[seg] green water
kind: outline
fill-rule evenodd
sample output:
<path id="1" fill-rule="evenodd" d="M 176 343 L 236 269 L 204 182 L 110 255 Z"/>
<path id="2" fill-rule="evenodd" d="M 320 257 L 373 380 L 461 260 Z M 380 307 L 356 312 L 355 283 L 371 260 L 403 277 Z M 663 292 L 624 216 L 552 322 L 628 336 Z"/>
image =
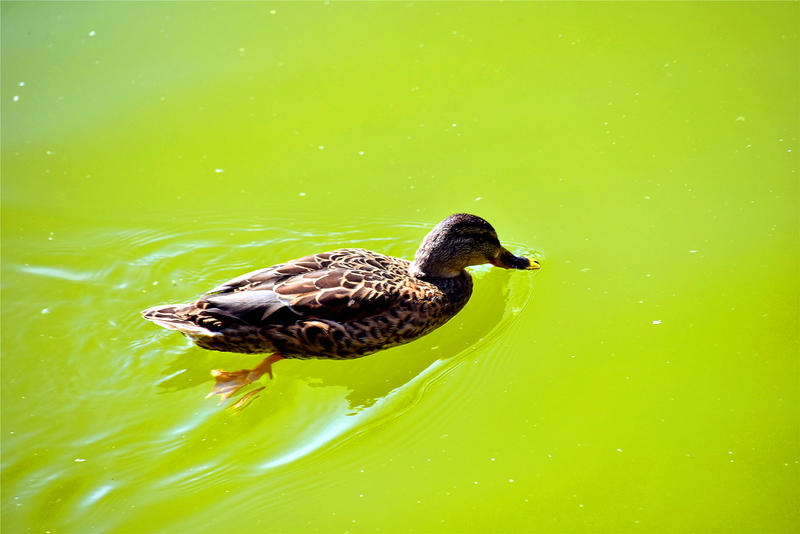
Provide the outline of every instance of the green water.
<path id="1" fill-rule="evenodd" d="M 798 337 L 800 61 L 798 3 L 303 3 L 2 3 L 2 532 L 665 532 L 790 532 L 800 521 L 800 443 Z M 309 253 L 355 245 L 410 259 L 429 227 L 458 210 L 488 218 L 510 250 L 538 255 L 544 267 L 536 273 L 476 267 L 474 298 L 454 320 L 424 339 L 352 362 L 281 361 L 260 397 L 238 414 L 204 398 L 211 386 L 210 368 L 239 369 L 258 358 L 204 351 L 138 317 L 145 306 L 186 300 L 237 274 Z"/>

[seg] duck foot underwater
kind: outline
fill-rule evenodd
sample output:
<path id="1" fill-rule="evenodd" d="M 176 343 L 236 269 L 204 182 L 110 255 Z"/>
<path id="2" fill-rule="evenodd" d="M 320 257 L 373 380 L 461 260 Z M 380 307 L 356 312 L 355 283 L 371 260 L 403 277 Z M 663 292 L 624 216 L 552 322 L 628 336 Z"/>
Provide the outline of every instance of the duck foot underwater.
<path id="1" fill-rule="evenodd" d="M 285 358 L 279 354 L 272 354 L 252 369 L 245 369 L 229 372 L 219 369 L 212 370 L 211 373 L 215 380 L 215 383 L 212 390 L 205 398 L 209 398 L 215 395 L 220 395 L 220 403 L 222 403 L 242 388 L 260 379 L 264 374 L 268 375 L 270 379 L 273 379 L 272 364 Z"/>
<path id="2" fill-rule="evenodd" d="M 310 255 L 239 276 L 215 288 L 189 303 L 156 306 L 143 311 L 143 317 L 165 328 L 180 331 L 204 349 L 241 353 L 272 353 L 254 368 L 230 372 L 214 369 L 215 384 L 209 396 L 219 395 L 222 402 L 265 374 L 272 376 L 272 364 L 284 358 L 352 359 L 415 340 L 443 325 L 464 307 L 472 294 L 472 279 L 465 267 L 487 263 L 506 269 L 531 270 L 540 268 L 537 261 L 514 255 L 501 245 L 494 228 L 485 220 L 474 215 L 459 213 L 446 218 L 428 233 L 411 261 L 361 249 L 342 249 Z M 245 394 L 234 406 L 252 399 L 260 389 Z"/>

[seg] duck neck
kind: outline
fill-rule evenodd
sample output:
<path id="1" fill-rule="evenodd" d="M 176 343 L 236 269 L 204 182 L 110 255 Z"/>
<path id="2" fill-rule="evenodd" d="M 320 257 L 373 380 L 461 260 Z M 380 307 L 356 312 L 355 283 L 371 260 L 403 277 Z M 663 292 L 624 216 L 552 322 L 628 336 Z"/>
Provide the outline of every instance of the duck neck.
<path id="1" fill-rule="evenodd" d="M 418 278 L 454 278 L 459 276 L 465 271 L 464 266 L 455 261 L 454 258 L 441 255 L 437 253 L 436 249 L 427 248 L 423 245 L 417 252 L 414 260 L 411 264 L 409 270 L 411 275 Z"/>

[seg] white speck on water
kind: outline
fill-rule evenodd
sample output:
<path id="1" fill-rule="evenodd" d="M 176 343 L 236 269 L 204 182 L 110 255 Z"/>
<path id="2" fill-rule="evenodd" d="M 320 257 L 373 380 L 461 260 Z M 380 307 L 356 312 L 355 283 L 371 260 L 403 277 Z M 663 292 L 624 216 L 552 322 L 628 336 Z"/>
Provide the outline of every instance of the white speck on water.
<path id="1" fill-rule="evenodd" d="M 305 192 L 301 192 L 300 191 L 299 196 L 304 197 L 306 196 L 306 193 Z"/>
<path id="2" fill-rule="evenodd" d="M 737 116 L 736 119 L 736 121 L 745 121 L 745 117 L 743 116 Z"/>
<path id="3" fill-rule="evenodd" d="M 159 282 L 157 281 L 153 281 L 152 284 L 153 286 L 157 286 Z"/>
<path id="4" fill-rule="evenodd" d="M 731 455 L 734 453 L 732 451 L 728 451 L 728 454 Z"/>
<path id="5" fill-rule="evenodd" d="M 223 172 L 223 169 L 221 168 L 217 168 L 216 170 L 215 168 L 215 173 L 219 173 L 218 174 Z"/>
<path id="6" fill-rule="evenodd" d="M 41 314 L 48 314 L 50 312 L 49 309 L 50 308 L 44 308 L 41 310 Z"/>
<path id="7" fill-rule="evenodd" d="M 478 481 L 474 481 L 474 485 L 478 485 Z"/>
<path id="8" fill-rule="evenodd" d="M 275 9 L 270 10 L 270 15 L 274 15 L 278 13 L 277 12 Z"/>
<path id="9" fill-rule="evenodd" d="M 662 321 L 660 320 L 653 320 L 652 323 L 654 325 L 658 325 L 662 323 Z"/>
<path id="10" fill-rule="evenodd" d="M 622 452 L 622 449 L 620 448 L 615 449 L 619 452 Z"/>
<path id="11" fill-rule="evenodd" d="M 578 504 L 579 508 L 583 508 L 585 506 L 582 504 Z"/>
<path id="12" fill-rule="evenodd" d="M 362 156 L 366 153 L 364 151 L 360 151 L 357 153 L 361 156 Z"/>
<path id="13" fill-rule="evenodd" d="M 16 95 L 14 96 L 13 96 L 12 100 L 15 102 L 19 101 L 20 97 Z"/>
<path id="14" fill-rule="evenodd" d="M 457 123 L 452 123 L 451 126 L 452 127 L 454 128 L 457 127 Z"/>
<path id="15" fill-rule="evenodd" d="M 75 462 L 79 463 L 87 461 L 85 459 L 81 458 L 75 458 L 74 461 Z"/>
<path id="16" fill-rule="evenodd" d="M 580 272 L 588 272 L 592 269 L 587 267 L 585 268 L 580 269 Z"/>
<path id="17" fill-rule="evenodd" d="M 476 202 L 481 201 L 482 199 L 482 197 L 477 197 L 473 200 Z"/>
<path id="18" fill-rule="evenodd" d="M 787 152 L 790 153 L 793 151 L 791 149 L 787 149 Z"/>
<path id="19" fill-rule="evenodd" d="M 362 498 L 364 497 L 364 494 L 359 494 L 359 497 Z"/>
<path id="20" fill-rule="evenodd" d="M 649 273 L 648 272 L 645 276 L 649 278 L 650 277 L 653 275 Z"/>
<path id="21" fill-rule="evenodd" d="M 96 33 L 93 29 L 92 31 L 90 31 L 88 35 L 91 37 L 93 37 L 97 34 Z"/>
<path id="22" fill-rule="evenodd" d="M 652 198 L 649 195 L 645 195 L 643 198 L 647 200 L 649 200 Z"/>
<path id="23" fill-rule="evenodd" d="M 493 462 L 497 460 L 493 457 L 489 459 Z"/>
<path id="24" fill-rule="evenodd" d="M 688 253 L 693 254 L 697 252 L 697 250 L 689 250 Z"/>
<path id="25" fill-rule="evenodd" d="M 23 87 L 25 86 L 25 82 L 23 81 L 19 82 L 18 85 L 19 87 Z"/>
<path id="26" fill-rule="evenodd" d="M 509 484 L 510 483 L 514 483 L 514 479 L 508 479 Z"/>
<path id="27" fill-rule="evenodd" d="M 325 148 L 325 146 L 323 145 L 319 145 L 319 150 L 324 150 Z"/>

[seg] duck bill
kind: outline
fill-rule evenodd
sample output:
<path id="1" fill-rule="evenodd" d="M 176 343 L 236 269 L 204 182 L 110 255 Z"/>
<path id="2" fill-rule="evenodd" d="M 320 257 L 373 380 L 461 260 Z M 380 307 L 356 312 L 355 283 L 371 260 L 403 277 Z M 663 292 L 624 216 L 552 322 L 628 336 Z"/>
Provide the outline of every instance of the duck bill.
<path id="1" fill-rule="evenodd" d="M 498 255 L 488 262 L 495 266 L 508 269 L 533 270 L 541 268 L 540 267 L 539 263 L 535 260 L 519 256 L 516 256 L 503 247 Z"/>

